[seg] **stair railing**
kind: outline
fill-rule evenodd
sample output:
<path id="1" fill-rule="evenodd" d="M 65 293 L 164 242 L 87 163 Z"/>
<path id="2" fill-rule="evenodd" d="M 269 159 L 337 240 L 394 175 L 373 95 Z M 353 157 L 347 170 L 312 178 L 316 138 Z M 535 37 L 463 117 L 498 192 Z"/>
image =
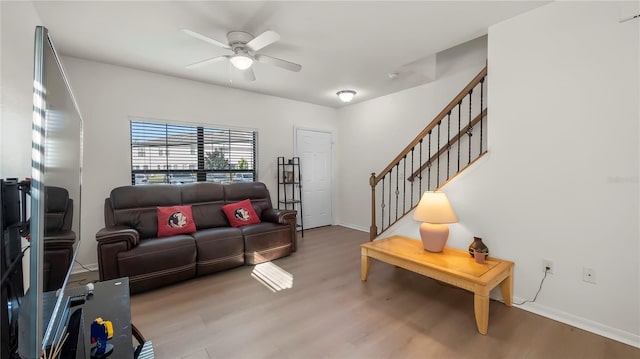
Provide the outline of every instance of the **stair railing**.
<path id="1" fill-rule="evenodd" d="M 487 66 L 474 77 L 474 78 L 416 137 L 388 166 L 377 175 L 373 172 L 370 177 L 371 195 L 371 217 L 370 240 L 373 240 L 414 209 L 424 191 L 438 190 L 454 177 L 486 153 L 486 122 L 487 118 L 486 97 L 486 86 Z"/>

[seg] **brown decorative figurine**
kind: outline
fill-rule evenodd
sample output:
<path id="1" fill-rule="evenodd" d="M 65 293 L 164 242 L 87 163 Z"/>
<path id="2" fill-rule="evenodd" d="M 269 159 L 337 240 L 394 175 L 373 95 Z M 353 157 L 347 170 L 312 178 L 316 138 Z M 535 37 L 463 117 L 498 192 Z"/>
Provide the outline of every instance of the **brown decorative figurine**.
<path id="1" fill-rule="evenodd" d="M 474 237 L 474 241 L 470 244 L 468 249 L 470 256 L 474 257 L 474 250 L 481 252 L 487 253 L 487 257 L 489 252 L 489 251 L 487 246 L 482 242 L 482 238 L 478 237 Z"/>

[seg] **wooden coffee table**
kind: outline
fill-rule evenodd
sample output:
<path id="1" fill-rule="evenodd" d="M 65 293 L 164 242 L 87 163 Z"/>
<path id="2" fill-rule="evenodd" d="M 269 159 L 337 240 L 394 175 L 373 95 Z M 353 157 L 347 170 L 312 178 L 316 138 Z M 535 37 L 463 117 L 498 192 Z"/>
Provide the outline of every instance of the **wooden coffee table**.
<path id="1" fill-rule="evenodd" d="M 478 331 L 482 334 L 486 334 L 488 329 L 489 305 L 489 292 L 499 284 L 505 305 L 512 306 L 513 278 L 513 262 L 502 260 L 492 257 L 488 257 L 483 264 L 479 264 L 465 251 L 447 247 L 440 253 L 429 252 L 424 250 L 421 241 L 400 236 L 392 236 L 387 238 L 366 243 L 361 245 L 361 279 L 366 282 L 369 266 L 369 258 L 373 258 L 469 291 L 474 292 L 474 311 Z"/>

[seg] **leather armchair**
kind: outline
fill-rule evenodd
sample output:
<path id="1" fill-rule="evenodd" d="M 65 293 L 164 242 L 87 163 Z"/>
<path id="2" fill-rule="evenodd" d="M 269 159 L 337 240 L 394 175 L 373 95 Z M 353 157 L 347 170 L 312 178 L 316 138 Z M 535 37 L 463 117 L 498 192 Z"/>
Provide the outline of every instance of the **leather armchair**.
<path id="1" fill-rule="evenodd" d="M 74 246 L 76 238 L 76 234 L 72 231 L 73 207 L 73 200 L 69 198 L 68 190 L 60 187 L 49 186 L 45 188 L 45 205 L 44 252 L 43 256 L 44 270 L 43 286 L 45 291 L 53 291 L 59 289 L 62 285 L 73 260 Z"/>

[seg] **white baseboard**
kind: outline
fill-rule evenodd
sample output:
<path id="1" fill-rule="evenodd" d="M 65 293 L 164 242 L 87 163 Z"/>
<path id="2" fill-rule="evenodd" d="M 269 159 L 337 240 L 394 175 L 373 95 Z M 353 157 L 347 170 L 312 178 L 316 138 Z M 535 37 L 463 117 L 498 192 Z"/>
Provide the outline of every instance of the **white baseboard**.
<path id="1" fill-rule="evenodd" d="M 635 347 L 640 348 L 640 335 L 635 334 L 618 329 L 590 320 L 535 303 L 526 303 L 516 307 L 542 316 L 554 320 L 594 333 Z M 519 303 L 526 299 L 514 297 L 513 301 Z"/>
<path id="2" fill-rule="evenodd" d="M 350 224 L 341 223 L 337 223 L 333 225 L 340 226 L 368 233 L 369 232 L 369 228 L 367 228 Z"/>

